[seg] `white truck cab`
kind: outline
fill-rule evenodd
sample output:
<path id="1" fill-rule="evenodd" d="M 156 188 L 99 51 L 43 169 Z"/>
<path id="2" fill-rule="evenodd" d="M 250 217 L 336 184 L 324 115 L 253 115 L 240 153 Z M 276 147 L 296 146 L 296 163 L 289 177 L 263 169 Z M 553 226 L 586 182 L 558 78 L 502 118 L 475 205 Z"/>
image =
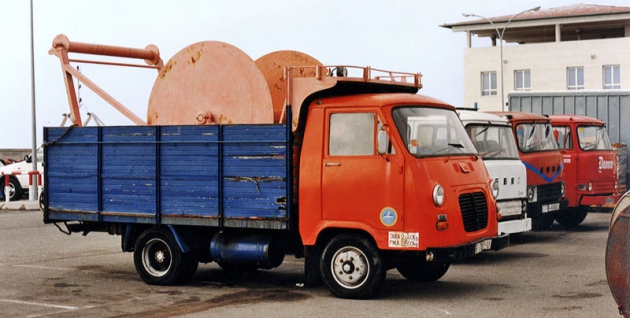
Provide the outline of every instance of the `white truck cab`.
<path id="1" fill-rule="evenodd" d="M 522 233 L 532 229 L 532 219 L 527 217 L 527 185 L 526 168 L 520 159 L 510 123 L 505 118 L 479 111 L 458 109 L 458 114 L 470 137 L 482 158 L 490 176 L 499 186 L 499 192 L 497 198 L 497 212 L 501 214 L 499 225 L 499 233 L 510 234 Z"/>

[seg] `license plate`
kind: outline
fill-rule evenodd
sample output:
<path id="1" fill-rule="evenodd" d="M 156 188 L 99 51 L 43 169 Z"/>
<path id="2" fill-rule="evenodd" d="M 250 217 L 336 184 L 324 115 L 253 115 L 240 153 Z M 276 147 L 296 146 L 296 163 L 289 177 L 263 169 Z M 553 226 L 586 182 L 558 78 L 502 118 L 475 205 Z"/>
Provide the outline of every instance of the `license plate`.
<path id="1" fill-rule="evenodd" d="M 485 240 L 483 241 L 475 244 L 475 254 L 477 254 L 485 250 L 489 250 L 491 247 L 492 240 Z"/>
<path id="2" fill-rule="evenodd" d="M 613 198 L 606 198 L 605 200 L 605 204 L 610 205 L 608 204 L 613 204 L 615 203 L 615 199 Z"/>
<path id="3" fill-rule="evenodd" d="M 543 205 L 542 208 L 542 212 L 545 213 L 559 210 L 560 208 L 560 203 L 552 203 L 554 204 Z"/>

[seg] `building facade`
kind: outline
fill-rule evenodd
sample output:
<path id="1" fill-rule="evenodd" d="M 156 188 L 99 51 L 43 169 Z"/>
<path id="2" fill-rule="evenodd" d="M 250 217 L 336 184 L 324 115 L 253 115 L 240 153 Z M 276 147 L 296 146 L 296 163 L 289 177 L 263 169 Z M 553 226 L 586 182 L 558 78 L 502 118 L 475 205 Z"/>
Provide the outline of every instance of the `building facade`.
<path id="1" fill-rule="evenodd" d="M 508 109 L 509 94 L 517 92 L 554 92 L 579 91 L 598 92 L 614 90 L 630 90 L 630 7 L 587 5 L 579 5 L 546 9 L 535 8 L 519 13 L 505 16 L 488 18 L 475 15 L 469 15 L 477 18 L 470 21 L 441 25 L 455 32 L 467 32 L 467 45 L 464 55 L 464 107 L 477 107 L 483 110 L 494 111 Z M 489 38 L 487 47 L 472 47 L 472 35 L 482 38 Z M 500 42 L 502 32 L 504 42 Z"/>

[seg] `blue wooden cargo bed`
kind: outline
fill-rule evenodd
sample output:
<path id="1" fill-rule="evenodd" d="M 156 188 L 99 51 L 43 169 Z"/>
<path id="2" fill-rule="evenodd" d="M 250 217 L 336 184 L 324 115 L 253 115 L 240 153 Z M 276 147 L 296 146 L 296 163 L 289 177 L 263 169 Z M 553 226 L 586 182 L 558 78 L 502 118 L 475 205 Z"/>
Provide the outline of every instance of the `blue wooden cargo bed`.
<path id="1" fill-rule="evenodd" d="M 239 228 L 285 229 L 290 228 L 291 176 L 291 159 L 290 132 L 285 124 L 248 124 L 243 125 L 74 127 L 68 131 L 67 127 L 44 128 L 44 137 L 46 145 L 44 153 L 45 215 L 46 222 L 72 221 L 212 226 Z"/>

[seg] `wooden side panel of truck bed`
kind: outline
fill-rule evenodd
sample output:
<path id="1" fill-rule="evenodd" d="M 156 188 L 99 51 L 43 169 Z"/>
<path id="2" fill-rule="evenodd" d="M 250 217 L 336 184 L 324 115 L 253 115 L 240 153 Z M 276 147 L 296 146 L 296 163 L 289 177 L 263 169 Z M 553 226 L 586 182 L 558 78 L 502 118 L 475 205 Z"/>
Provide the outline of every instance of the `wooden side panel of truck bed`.
<path id="1" fill-rule="evenodd" d="M 290 178 L 290 158 L 289 135 L 286 125 L 271 124 L 265 125 L 154 126 L 77 127 L 63 135 L 67 128 L 46 128 L 44 139 L 49 144 L 45 149 L 45 182 L 46 188 L 45 217 L 49 222 L 66 221 L 166 224 L 285 229 L 289 226 Z"/>

